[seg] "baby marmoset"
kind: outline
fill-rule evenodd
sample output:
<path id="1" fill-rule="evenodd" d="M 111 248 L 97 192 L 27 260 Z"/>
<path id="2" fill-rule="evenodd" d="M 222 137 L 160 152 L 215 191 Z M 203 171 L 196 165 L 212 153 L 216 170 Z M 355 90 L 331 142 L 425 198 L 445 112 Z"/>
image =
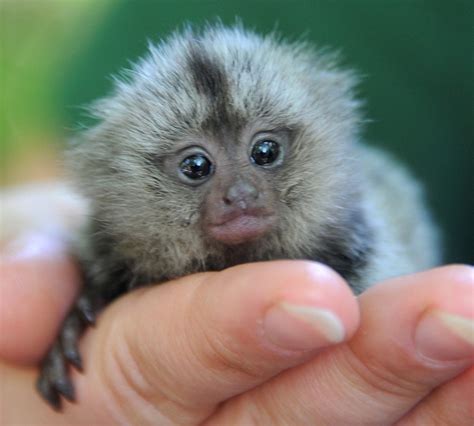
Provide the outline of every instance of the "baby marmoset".
<path id="1" fill-rule="evenodd" d="M 420 199 L 419 188 L 404 170 L 382 152 L 364 146 L 359 142 L 360 103 L 353 94 L 357 80 L 352 72 L 338 68 L 334 56 L 320 53 L 307 44 L 281 41 L 274 36 L 263 37 L 238 26 L 227 28 L 217 24 L 198 32 L 187 29 L 150 48 L 147 56 L 130 71 L 126 80 L 118 81 L 113 94 L 92 108 L 100 123 L 81 134 L 67 156 L 79 190 L 90 200 L 90 218 L 77 253 L 84 271 L 84 289 L 64 322 L 60 334 L 44 361 L 37 388 L 53 406 L 60 407 L 60 394 L 73 401 L 74 389 L 68 375 L 68 363 L 82 368 L 76 342 L 99 308 L 126 291 L 140 285 L 162 282 L 180 276 L 206 270 L 219 270 L 240 263 L 276 259 L 311 259 L 327 264 L 341 274 L 357 292 L 382 279 L 431 267 L 437 260 L 436 234 Z"/>

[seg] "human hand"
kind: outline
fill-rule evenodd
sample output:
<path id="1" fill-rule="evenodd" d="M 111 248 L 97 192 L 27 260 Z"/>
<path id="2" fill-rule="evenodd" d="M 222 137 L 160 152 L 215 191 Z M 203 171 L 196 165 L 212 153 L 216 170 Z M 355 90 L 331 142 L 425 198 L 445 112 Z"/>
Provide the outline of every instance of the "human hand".
<path id="1" fill-rule="evenodd" d="M 34 392 L 35 368 L 52 340 L 62 317 L 77 293 L 79 280 L 74 263 L 66 254 L 66 246 L 59 237 L 69 234 L 80 221 L 81 203 L 64 188 L 55 186 L 33 191 L 37 196 L 35 202 L 30 188 L 20 193 L 14 192 L 2 206 L 9 205 L 16 222 L 21 214 L 21 231 L 46 230 L 55 237 L 36 236 L 9 246 L 2 257 L 0 288 L 0 357 L 4 362 L 2 366 L 1 424 L 116 423 L 119 419 L 140 424 L 150 415 L 152 423 L 198 423 L 210 412 L 208 423 L 257 424 L 393 424 L 401 417 L 399 424 L 471 424 L 473 418 L 472 361 L 472 319 L 473 273 L 471 268 L 459 266 L 444 268 L 393 280 L 371 289 L 360 297 L 361 327 L 347 344 L 333 345 L 341 335 L 341 322 L 348 340 L 358 325 L 358 309 L 341 278 L 327 268 L 307 262 L 278 262 L 241 266 L 221 273 L 203 274 L 127 295 L 105 311 L 96 330 L 91 330 L 82 342 L 87 371 L 85 375 L 74 374 L 80 403 L 66 406 L 63 414 L 55 414 Z M 341 321 L 319 311 L 319 320 L 311 328 L 302 318 L 285 321 L 274 338 L 294 348 L 303 343 L 307 350 L 282 350 L 261 334 L 263 323 L 254 319 L 265 312 L 265 304 L 278 299 L 277 295 L 298 302 L 332 310 Z M 464 360 L 440 363 L 421 357 L 414 352 L 413 341 L 417 321 L 435 307 L 458 316 L 456 331 L 464 330 L 464 342 L 436 319 L 439 333 L 431 343 L 431 353 Z M 139 371 L 148 372 L 145 382 L 136 383 Z M 37 213 L 32 223 L 27 212 Z M 49 201 L 39 205 L 38 198 Z M 7 227 L 15 235 L 19 232 Z"/>
<path id="2" fill-rule="evenodd" d="M 33 385 L 37 372 L 31 366 L 40 359 L 53 337 L 54 329 L 76 292 L 77 278 L 73 265 L 59 245 L 36 241 L 37 250 L 21 256 L 6 258 L 2 268 L 2 291 L 0 357 L 8 362 L 3 365 L 2 424 L 25 423 L 111 424 L 115 423 L 148 424 L 349 424 L 353 425 L 414 424 L 469 424 L 473 417 L 471 402 L 474 393 L 468 379 L 473 379 L 472 311 L 473 269 L 460 266 L 442 268 L 389 281 L 369 290 L 360 297 L 361 327 L 348 342 L 332 347 L 338 340 L 348 340 L 358 326 L 358 307 L 343 280 L 328 268 L 310 262 L 292 261 L 244 265 L 221 272 L 195 275 L 163 285 L 139 290 L 120 299 L 103 313 L 96 329 L 89 331 L 82 342 L 86 374 L 73 374 L 79 404 L 66 404 L 63 414 L 54 413 L 34 392 Z M 310 310 L 278 305 L 281 301 L 317 308 Z M 16 308 L 5 312 L 5 305 Z M 464 339 L 456 336 L 464 330 Z"/>

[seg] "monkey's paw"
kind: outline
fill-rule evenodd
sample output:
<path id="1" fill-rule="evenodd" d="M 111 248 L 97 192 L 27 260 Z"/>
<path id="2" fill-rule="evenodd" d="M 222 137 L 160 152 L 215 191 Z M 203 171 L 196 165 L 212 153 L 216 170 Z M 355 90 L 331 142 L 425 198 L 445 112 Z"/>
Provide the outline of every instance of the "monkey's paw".
<path id="1" fill-rule="evenodd" d="M 82 361 L 77 345 L 80 337 L 87 326 L 94 324 L 96 309 L 91 302 L 91 299 L 84 295 L 79 298 L 74 307 L 69 313 L 63 323 L 58 337 L 46 356 L 42 364 L 39 377 L 36 384 L 37 389 L 42 397 L 56 410 L 61 410 L 61 394 L 69 401 L 75 401 L 75 393 L 74 386 L 70 378 L 69 367 L 70 363 L 80 371 L 82 371 Z"/>

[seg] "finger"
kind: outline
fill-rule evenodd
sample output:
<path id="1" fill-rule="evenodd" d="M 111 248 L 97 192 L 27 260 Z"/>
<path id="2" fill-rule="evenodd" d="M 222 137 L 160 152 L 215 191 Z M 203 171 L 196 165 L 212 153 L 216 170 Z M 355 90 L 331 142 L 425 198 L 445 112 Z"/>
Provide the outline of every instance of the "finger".
<path id="1" fill-rule="evenodd" d="M 179 424 L 193 421 L 198 423 L 209 416 L 220 402 L 255 386 L 286 369 L 306 360 L 322 348 L 343 341 L 352 335 L 358 325 L 358 312 L 356 300 L 342 278 L 326 267 L 311 262 L 295 261 L 278 261 L 258 264 L 241 265 L 222 272 L 195 275 L 161 286 L 132 293 L 111 306 L 99 320 L 97 329 L 86 337 L 85 364 L 86 376 L 75 378 L 78 382 L 78 401 L 82 401 L 102 395 L 113 395 L 104 405 L 114 407 L 110 412 L 124 416 L 115 421 L 138 424 L 166 419 Z"/>
<path id="2" fill-rule="evenodd" d="M 274 423 L 279 424 L 346 424 L 350 418 L 350 425 L 392 425 L 435 388 L 448 381 L 467 368 L 472 364 L 474 355 L 472 295 L 474 290 L 473 269 L 465 266 L 452 266 L 391 280 L 370 289 L 360 296 L 361 316 L 361 325 L 353 339 L 349 343 L 325 352 L 312 361 L 282 374 L 275 379 L 241 397 L 228 402 L 222 408 L 215 424 L 223 424 L 240 414 L 243 425 L 251 417 L 258 424 Z M 288 389 L 294 390 L 290 398 Z"/>
<path id="3" fill-rule="evenodd" d="M 400 421 L 396 424 L 398 426 L 423 425 L 442 425 L 449 426 L 474 425 L 474 366 L 470 369 L 444 385 L 435 391 L 419 404 Z"/>
<path id="4" fill-rule="evenodd" d="M 59 238 L 38 234 L 30 234 L 9 244 L 3 248 L 0 264 L 0 359 L 14 363 L 34 365 L 41 359 L 57 332 L 58 326 L 75 296 L 79 287 L 79 277 L 73 260 L 67 256 L 65 245 Z"/>

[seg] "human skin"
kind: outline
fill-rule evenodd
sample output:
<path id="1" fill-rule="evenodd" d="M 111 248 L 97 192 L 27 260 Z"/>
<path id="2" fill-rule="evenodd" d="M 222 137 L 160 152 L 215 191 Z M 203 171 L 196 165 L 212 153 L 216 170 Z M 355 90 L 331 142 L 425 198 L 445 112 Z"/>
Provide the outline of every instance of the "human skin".
<path id="1" fill-rule="evenodd" d="M 473 401 L 474 357 L 474 271 L 470 266 L 449 266 L 386 281 L 371 288 L 356 299 L 342 278 L 325 266 L 307 261 L 280 261 L 237 266 L 221 272 L 193 275 L 163 285 L 145 288 L 126 295 L 111 305 L 101 314 L 97 326 L 87 332 L 81 342 L 86 374 L 74 373 L 78 404 L 65 403 L 60 415 L 43 402 L 34 390 L 35 368 L 53 338 L 61 319 L 77 293 L 79 281 L 75 266 L 59 239 L 36 235 L 6 249 L 2 257 L 0 297 L 1 424 L 217 424 L 360 425 L 409 425 L 416 424 L 471 425 L 474 419 Z"/>

